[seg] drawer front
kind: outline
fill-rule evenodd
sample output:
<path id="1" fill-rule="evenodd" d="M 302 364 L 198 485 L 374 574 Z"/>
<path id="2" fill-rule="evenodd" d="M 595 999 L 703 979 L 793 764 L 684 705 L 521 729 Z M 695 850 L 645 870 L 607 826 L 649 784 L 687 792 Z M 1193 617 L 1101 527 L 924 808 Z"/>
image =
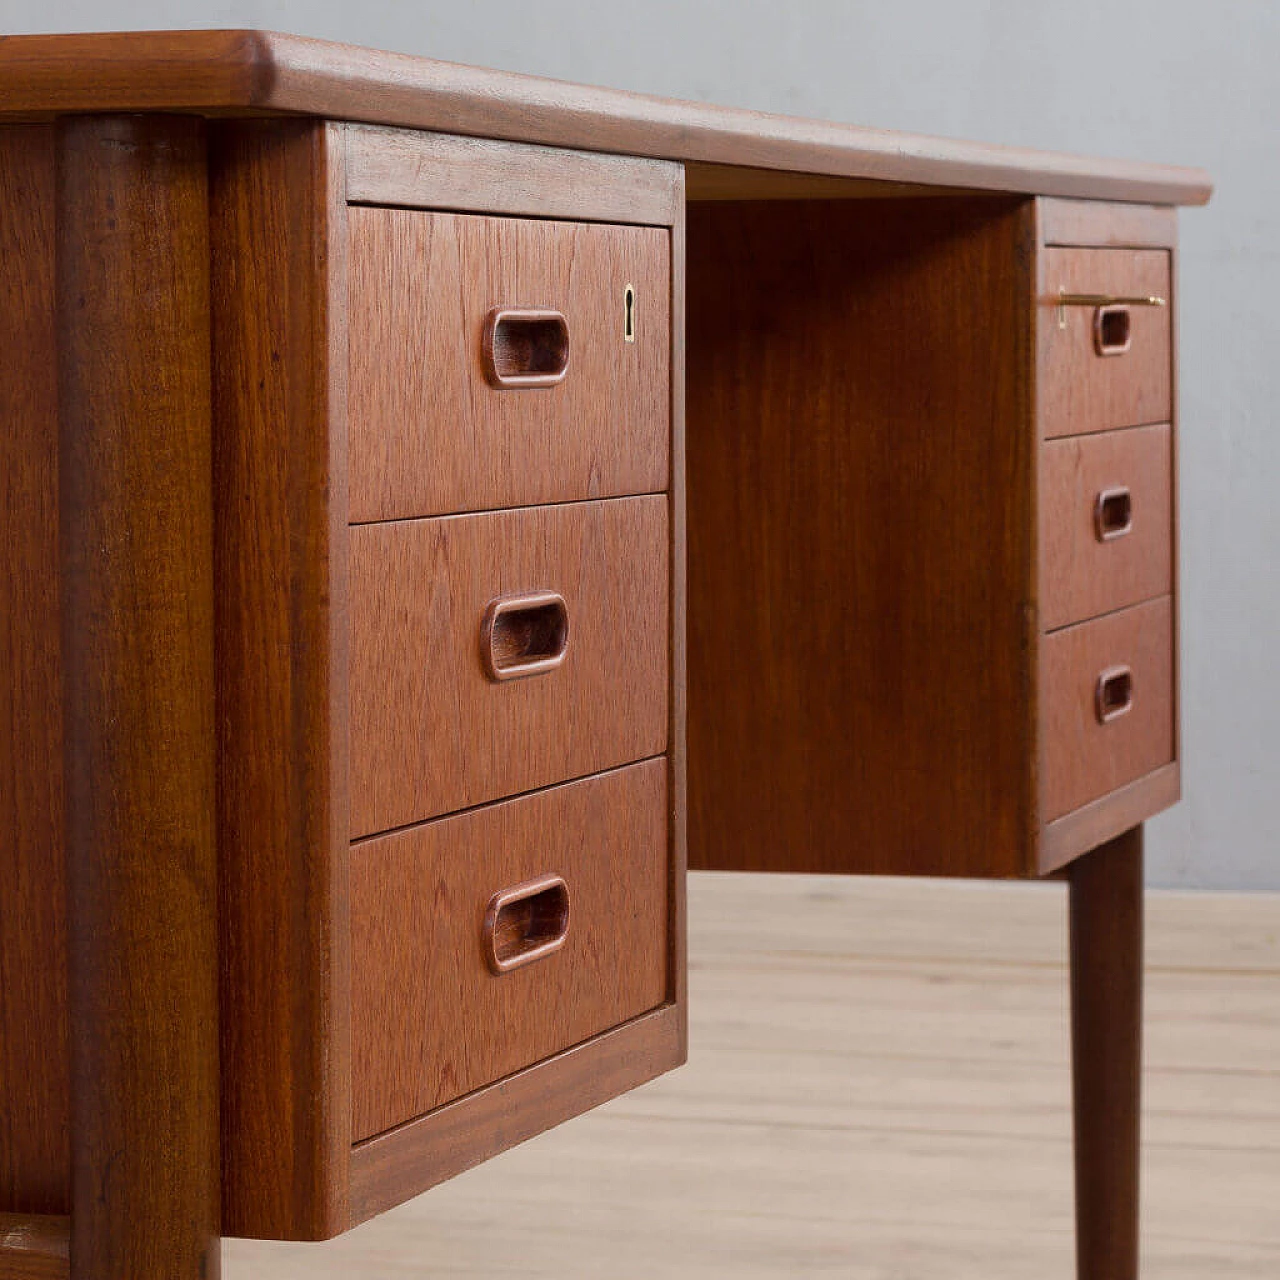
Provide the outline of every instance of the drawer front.
<path id="1" fill-rule="evenodd" d="M 1167 597 L 1051 634 L 1043 639 L 1044 785 L 1046 822 L 1052 821 L 1174 760 L 1173 611 Z"/>
<path id="2" fill-rule="evenodd" d="M 667 760 L 657 759 L 358 844 L 352 849 L 352 1021 L 354 1137 L 358 1140 L 397 1125 L 662 1004 L 667 994 L 668 894 Z M 515 887 L 549 885 L 537 892 L 490 909 L 495 897 Z M 495 935 L 503 969 L 494 972 Z"/>
<path id="3" fill-rule="evenodd" d="M 669 487 L 671 237 L 666 229 L 353 207 L 350 211 L 349 503 L 352 521 L 359 522 L 663 491 Z M 486 354 L 491 312 L 511 312 L 494 322 L 493 359 Z M 627 338 L 628 286 L 633 340 Z"/>
<path id="4" fill-rule="evenodd" d="M 366 835 L 662 753 L 667 747 L 669 688 L 669 500 L 655 496 L 354 527 L 350 534 L 351 835 Z M 515 608 L 495 618 L 494 602 Z"/>
<path id="5" fill-rule="evenodd" d="M 1040 490 L 1042 627 L 1048 631 L 1170 593 L 1172 585 L 1172 466 L 1169 425 L 1161 425 L 1051 441 L 1042 446 Z"/>
<path id="6" fill-rule="evenodd" d="M 1057 248 L 1045 250 L 1043 305 L 1039 309 L 1041 435 L 1044 439 L 1168 421 L 1171 416 L 1171 331 L 1170 256 L 1166 250 L 1082 249 Z M 1057 307 L 1052 302 L 1062 292 L 1078 295 L 1102 295 L 1121 298 L 1160 297 L 1169 305 L 1102 309 L 1093 305 Z"/>

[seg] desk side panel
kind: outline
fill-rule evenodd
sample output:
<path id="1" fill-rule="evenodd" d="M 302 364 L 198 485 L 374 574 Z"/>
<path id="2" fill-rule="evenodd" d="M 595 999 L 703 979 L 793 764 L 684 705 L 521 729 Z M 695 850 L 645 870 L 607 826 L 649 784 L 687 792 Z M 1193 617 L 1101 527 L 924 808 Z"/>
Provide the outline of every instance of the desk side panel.
<path id="1" fill-rule="evenodd" d="M 349 929 L 347 921 L 345 313 L 345 186 L 340 129 L 316 120 L 227 123 L 212 133 L 211 157 L 214 349 L 215 566 L 217 601 L 224 1233 L 292 1239 L 325 1238 L 346 1228 L 350 1136 Z"/>
<path id="2" fill-rule="evenodd" d="M 1034 762 L 1031 277 L 1035 230 L 1030 201 L 940 199 L 927 201 L 718 203 L 690 206 L 688 259 L 689 723 L 690 865 L 695 868 L 975 876 L 1025 875 L 1034 848 Z"/>
<path id="3" fill-rule="evenodd" d="M 59 589 L 57 364 L 54 280 L 55 172 L 53 126 L 19 126 L 0 129 L 0 375 L 0 877 L 4 898 L 0 916 L 0 1211 L 66 1215 L 69 1205 L 69 1086 L 65 852 L 63 826 L 61 664 Z"/>

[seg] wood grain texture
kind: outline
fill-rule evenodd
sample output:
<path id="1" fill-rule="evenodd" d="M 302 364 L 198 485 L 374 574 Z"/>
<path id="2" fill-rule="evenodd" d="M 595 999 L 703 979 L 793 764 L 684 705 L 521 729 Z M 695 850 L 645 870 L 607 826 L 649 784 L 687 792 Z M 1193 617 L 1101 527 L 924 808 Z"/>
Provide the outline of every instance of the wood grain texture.
<path id="1" fill-rule="evenodd" d="M 219 32 L 9 37 L 0 47 L 1 110 L 10 115 L 57 111 L 190 109 L 301 114 L 624 154 L 1007 192 L 1168 204 L 1204 204 L 1213 190 L 1204 171 L 981 145 L 655 98 L 271 33 Z"/>
<path id="2" fill-rule="evenodd" d="M 670 677 L 668 743 L 669 833 L 672 863 L 669 908 L 670 929 L 669 994 L 678 1018 L 678 1063 L 686 1060 L 688 1039 L 687 990 L 688 983 L 686 898 L 688 857 L 687 695 L 688 681 L 687 631 L 688 622 L 687 591 L 688 560 L 686 438 L 686 283 L 687 239 L 684 191 L 680 185 L 677 218 L 672 228 L 671 279 L 671 463 L 669 504 L 670 542 Z"/>
<path id="3" fill-rule="evenodd" d="M 658 496 L 420 521 L 358 526 L 350 531 L 351 683 L 351 835 L 361 836 L 658 754 L 667 750 L 670 610 L 668 499 Z M 569 619 L 569 651 L 562 666 L 547 674 L 499 683 L 487 678 L 480 659 L 480 624 L 494 598 L 535 590 L 554 590 L 565 598 Z"/>
<path id="4" fill-rule="evenodd" d="M 351 1222 L 354 1226 L 503 1151 L 650 1080 L 684 1061 L 681 1013 L 669 1004 L 356 1147 L 351 1156 Z"/>
<path id="5" fill-rule="evenodd" d="M 630 224 L 673 225 L 681 206 L 680 166 L 669 162 L 414 131 L 349 124 L 345 131 L 347 154 L 347 199 L 354 203 Z"/>
<path id="6" fill-rule="evenodd" d="M 1138 826 L 1072 864 L 1070 874 L 1070 932 L 1077 1257 L 1078 1280 L 1138 1280 L 1140 1166 L 1143 951 L 1143 832 Z"/>
<path id="7" fill-rule="evenodd" d="M 691 205 L 688 254 L 689 676 L 690 862 L 698 868 L 1012 876 L 1033 867 L 1033 609 L 1031 317 L 1033 228 L 1029 204 L 939 201 Z"/>
<path id="8" fill-rule="evenodd" d="M 350 1146 L 346 763 L 345 454 L 344 181 L 340 137 L 319 121 L 224 124 L 215 133 L 210 166 L 214 268 L 214 370 L 218 693 L 220 897 L 222 923 L 224 1220 L 227 1234 L 323 1239 L 346 1227 L 346 1162 Z"/>
<path id="9" fill-rule="evenodd" d="M 55 301 L 55 154 L 52 128 L 37 126 L 0 128 L 0 313 L 0 503 L 0 829 L 0 876 L 5 900 L 0 916 L 0 1210 L 42 1214 L 68 1212 L 70 1175 L 65 853 L 63 839 L 61 667 L 59 583 L 57 360 Z"/>
<path id="10" fill-rule="evenodd" d="M 62 595 L 71 1064 L 72 1274 L 78 1277 L 146 1276 L 169 1280 L 217 1276 L 219 1251 L 218 961 L 215 808 L 213 584 L 209 338 L 209 249 L 205 125 L 195 118 L 80 117 L 58 123 L 57 251 Z"/>
<path id="11" fill-rule="evenodd" d="M 350 464 L 351 520 L 359 522 L 663 491 L 669 482 L 670 236 L 665 229 L 484 217 L 359 207 L 350 212 Z M 483 369 L 481 340 L 488 312 L 499 307 L 549 308 L 563 313 L 569 327 L 569 370 L 554 387 L 511 390 L 489 386 Z M 624 339 L 624 289 L 635 286 L 636 340 Z"/>
<path id="12" fill-rule="evenodd" d="M 1082 854 L 1088 853 L 1177 803 L 1181 798 L 1181 773 L 1179 764 L 1175 760 L 1046 825 L 1041 838 L 1039 868 L 1042 875 L 1051 874 Z"/>
<path id="13" fill-rule="evenodd" d="M 6 1280 L 70 1280 L 70 1222 L 66 1216 L 32 1216 L 0 1213 L 0 1275 Z"/>
<path id="14" fill-rule="evenodd" d="M 823 174 L 790 172 L 784 169 L 755 168 L 695 161 L 685 164 L 687 197 L 692 202 L 730 200 L 882 199 L 907 197 L 952 196 L 971 193 L 953 187 L 852 177 L 839 177 Z"/>
<path id="15" fill-rule="evenodd" d="M 354 1138 L 359 1141 L 403 1123 L 665 1003 L 667 989 L 668 909 L 667 761 L 661 758 L 357 844 L 352 850 L 352 1001 Z M 570 901 L 568 933 L 560 951 L 496 977 L 486 966 L 480 940 L 487 905 L 493 895 L 545 874 L 564 878 Z"/>
<path id="16" fill-rule="evenodd" d="M 1131 296 L 1159 296 L 1171 302 L 1169 252 L 1161 250 L 1083 249 L 1048 249 L 1044 250 L 1043 287 L 1038 309 L 1039 422 L 1043 439 L 1171 421 L 1171 307 L 1133 307 L 1131 315 L 1131 348 L 1122 355 L 1099 356 L 1094 347 L 1092 306 L 1066 307 L 1066 329 L 1059 328 L 1057 300 L 1060 292 Z"/>
<path id="17" fill-rule="evenodd" d="M 1044 819 L 1050 822 L 1171 762 L 1174 758 L 1174 714 L 1172 606 L 1166 597 L 1053 633 L 1042 640 L 1042 703 L 1044 710 Z M 1106 725 L 1095 714 L 1095 689 L 1100 672 L 1123 664 L 1132 668 L 1133 700 L 1132 710 Z"/>
<path id="18" fill-rule="evenodd" d="M 1049 198 L 1038 201 L 1043 243 L 1048 246 L 1104 247 L 1109 248 L 1172 248 L 1176 244 L 1177 226 L 1177 210 L 1163 206 Z"/>
<path id="19" fill-rule="evenodd" d="M 1041 563 L 1040 618 L 1043 629 L 1051 630 L 1171 592 L 1173 548 L 1171 427 L 1162 425 L 1047 441 L 1041 449 L 1039 503 Z M 1119 487 L 1129 490 L 1133 524 L 1130 532 L 1107 542 L 1098 538 L 1095 512 L 1099 494 Z"/>

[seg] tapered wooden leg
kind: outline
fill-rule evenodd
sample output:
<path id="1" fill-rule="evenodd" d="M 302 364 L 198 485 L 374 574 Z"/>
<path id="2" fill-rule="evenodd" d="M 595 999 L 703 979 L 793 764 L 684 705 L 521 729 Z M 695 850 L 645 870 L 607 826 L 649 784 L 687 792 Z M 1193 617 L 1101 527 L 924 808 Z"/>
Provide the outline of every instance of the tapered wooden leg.
<path id="1" fill-rule="evenodd" d="M 208 213 L 204 123 L 194 118 L 122 116 L 64 118 L 57 132 L 57 271 L 62 590 L 71 1093 L 70 1273 L 73 1280 L 211 1280 L 219 1271 L 219 1148 Z"/>
<path id="2" fill-rule="evenodd" d="M 1080 1280 L 1136 1280 L 1138 1275 L 1140 1122 L 1143 955 L 1143 833 L 1140 825 L 1071 864 L 1070 871 L 1070 924 L 1076 1195 L 1077 1273 Z"/>

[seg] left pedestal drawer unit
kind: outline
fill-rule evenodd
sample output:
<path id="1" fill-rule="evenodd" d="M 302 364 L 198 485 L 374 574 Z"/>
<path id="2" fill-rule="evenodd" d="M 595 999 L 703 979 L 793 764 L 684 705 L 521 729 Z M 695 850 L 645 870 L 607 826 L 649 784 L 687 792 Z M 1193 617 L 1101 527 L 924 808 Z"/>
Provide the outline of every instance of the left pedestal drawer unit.
<path id="1" fill-rule="evenodd" d="M 214 126 L 211 167 L 217 549 L 225 1234 L 326 1238 L 513 1144 L 675 1066 L 685 1058 L 684 925 L 682 312 L 683 172 L 672 164 L 333 123 L 252 121 Z"/>

